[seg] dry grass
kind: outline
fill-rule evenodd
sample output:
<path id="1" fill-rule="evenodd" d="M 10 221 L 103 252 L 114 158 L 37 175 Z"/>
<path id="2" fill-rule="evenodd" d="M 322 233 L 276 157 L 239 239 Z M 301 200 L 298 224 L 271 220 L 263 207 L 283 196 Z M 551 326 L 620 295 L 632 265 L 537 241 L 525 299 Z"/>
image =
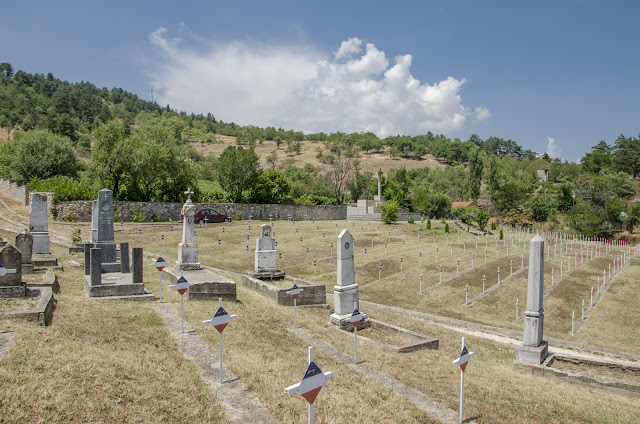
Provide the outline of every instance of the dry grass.
<path id="1" fill-rule="evenodd" d="M 82 271 L 69 268 L 67 258 L 61 248 L 54 251 L 62 259 L 66 271 L 59 274 L 62 293 L 56 296 L 58 300 L 52 323 L 48 328 L 20 321 L 1 321 L 2 328 L 12 328 L 19 336 L 0 364 L 0 389 L 3 393 L 0 402 L 0 422 L 90 422 L 94 423 L 133 422 L 155 422 L 174 423 L 209 422 L 226 423 L 225 413 L 191 362 L 185 361 L 161 319 L 154 310 L 145 304 L 126 302 L 102 302 L 85 299 L 80 284 Z"/>
<path id="2" fill-rule="evenodd" d="M 376 174 L 379 168 L 386 174 L 389 169 L 398 169 L 403 167 L 407 169 L 422 168 L 445 168 L 444 164 L 431 155 L 426 155 L 419 160 L 408 158 L 401 158 L 391 159 L 389 155 L 382 152 L 360 152 L 360 170 Z M 301 143 L 301 153 L 289 156 L 285 151 L 287 146 L 284 142 L 278 150 L 275 141 L 265 141 L 261 144 L 256 144 L 255 151 L 260 158 L 261 166 L 266 169 L 272 166 L 266 162 L 266 157 L 275 149 L 277 153 L 276 167 L 281 167 L 292 160 L 296 166 L 303 166 L 308 163 L 314 166 L 327 167 L 316 158 L 316 148 L 323 148 L 323 144 L 318 141 L 305 141 Z M 222 142 L 215 144 L 209 144 L 197 142 L 188 142 L 187 145 L 191 146 L 204 155 L 219 156 L 227 146 L 236 146 L 236 137 L 224 136 L 215 136 Z"/>

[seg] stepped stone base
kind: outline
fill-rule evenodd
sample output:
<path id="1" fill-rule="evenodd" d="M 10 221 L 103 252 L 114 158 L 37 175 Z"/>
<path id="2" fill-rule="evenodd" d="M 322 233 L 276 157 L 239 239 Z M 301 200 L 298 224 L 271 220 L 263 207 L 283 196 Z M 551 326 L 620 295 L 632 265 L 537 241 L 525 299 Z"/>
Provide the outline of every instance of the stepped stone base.
<path id="1" fill-rule="evenodd" d="M 55 267 L 59 266 L 57 257 L 51 253 L 45 254 L 34 253 L 31 258 L 31 262 L 34 268 L 44 268 Z"/>
<path id="2" fill-rule="evenodd" d="M 144 287 L 144 283 L 132 283 L 132 273 L 125 274 L 118 272 L 102 274 L 101 279 L 101 284 L 97 285 L 91 286 L 91 275 L 84 276 L 84 282 L 85 294 L 89 297 L 101 297 L 124 296 L 129 296 L 144 295 L 147 293 Z"/>
<path id="3" fill-rule="evenodd" d="M 189 288 L 187 292 L 189 300 L 218 300 L 218 298 L 222 298 L 226 300 L 236 300 L 236 283 L 228 278 L 214 273 L 208 270 L 201 269 L 191 271 L 183 270 L 182 275 L 187 281 L 194 284 Z M 176 284 L 181 275 L 181 271 L 175 268 L 165 269 L 162 271 L 163 275 L 163 280 L 166 278 L 170 285 Z"/>
<path id="4" fill-rule="evenodd" d="M 20 285 L 10 286 L 4 286 L 0 287 L 0 298 L 22 298 L 26 297 L 26 283 L 21 283 Z"/>
<path id="5" fill-rule="evenodd" d="M 354 326 L 349 320 L 352 314 L 346 315 L 338 315 L 334 313 L 330 315 L 330 322 L 335 325 L 346 331 L 353 331 Z M 362 314 L 364 318 L 358 325 L 358 330 L 362 330 L 370 327 L 371 323 L 368 319 L 366 314 Z"/>

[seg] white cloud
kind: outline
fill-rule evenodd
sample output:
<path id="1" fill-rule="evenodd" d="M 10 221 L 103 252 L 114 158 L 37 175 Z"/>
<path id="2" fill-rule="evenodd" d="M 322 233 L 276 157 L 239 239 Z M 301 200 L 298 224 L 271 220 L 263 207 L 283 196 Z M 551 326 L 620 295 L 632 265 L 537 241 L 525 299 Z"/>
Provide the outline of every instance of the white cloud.
<path id="1" fill-rule="evenodd" d="M 546 152 L 551 158 L 561 158 L 562 154 L 563 154 L 562 150 L 558 145 L 553 137 L 547 137 L 548 141 Z"/>
<path id="2" fill-rule="evenodd" d="M 466 81 L 451 77 L 431 85 L 422 83 L 411 75 L 412 56 L 408 54 L 397 56 L 391 66 L 384 52 L 377 49 L 374 45 L 353 37 L 343 42 L 332 57 L 307 46 L 301 47 L 240 42 L 220 44 L 205 42 L 203 48 L 186 47 L 182 35 L 172 39 L 167 37 L 167 29 L 161 28 L 150 34 L 149 39 L 162 53 L 162 57 L 149 74 L 160 104 L 169 104 L 174 108 L 199 113 L 211 112 L 220 120 L 263 126 L 270 125 L 309 132 L 358 131 L 371 131 L 381 136 L 400 134 L 422 134 L 428 131 L 441 132 L 452 135 L 463 131 L 470 120 L 483 121 L 492 116 L 487 108 L 482 106 L 471 109 L 463 106 L 459 91 Z"/>

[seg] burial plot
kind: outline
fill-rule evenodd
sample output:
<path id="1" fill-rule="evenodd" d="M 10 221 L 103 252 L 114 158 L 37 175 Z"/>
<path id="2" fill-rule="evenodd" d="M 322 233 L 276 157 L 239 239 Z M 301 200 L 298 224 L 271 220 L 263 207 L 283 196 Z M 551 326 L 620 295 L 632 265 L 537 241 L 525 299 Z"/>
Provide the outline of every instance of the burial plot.
<path id="1" fill-rule="evenodd" d="M 183 229 L 182 240 L 178 248 L 178 260 L 173 268 L 165 268 L 162 272 L 166 277 L 170 284 L 175 284 L 183 275 L 192 285 L 188 292 L 189 300 L 196 300 L 205 299 L 216 300 L 220 298 L 227 299 L 236 300 L 236 284 L 232 280 L 202 268 L 198 260 L 198 248 L 195 238 L 194 217 L 196 209 L 190 198 L 192 192 L 189 188 L 186 193 L 188 197 L 182 209 L 183 221 Z"/>
<path id="2" fill-rule="evenodd" d="M 123 298 L 133 300 L 155 300 L 155 296 L 144 287 L 142 267 L 143 263 L 143 251 L 141 247 L 132 248 L 133 265 L 130 270 L 129 243 L 125 242 L 120 243 L 120 253 L 121 261 L 117 263 L 117 250 L 114 238 L 113 203 L 112 191 L 108 189 L 103 189 L 98 192 L 98 199 L 93 210 L 95 214 L 91 221 L 97 223 L 96 243 L 85 243 L 84 248 L 85 269 L 84 282 L 85 294 L 92 298 Z"/>
<path id="3" fill-rule="evenodd" d="M 49 246 L 50 237 L 48 230 L 47 196 L 40 193 L 30 193 L 30 200 L 29 232 L 33 238 L 31 263 L 32 261 L 34 268 L 58 267 L 58 261 L 56 257 L 50 253 Z"/>

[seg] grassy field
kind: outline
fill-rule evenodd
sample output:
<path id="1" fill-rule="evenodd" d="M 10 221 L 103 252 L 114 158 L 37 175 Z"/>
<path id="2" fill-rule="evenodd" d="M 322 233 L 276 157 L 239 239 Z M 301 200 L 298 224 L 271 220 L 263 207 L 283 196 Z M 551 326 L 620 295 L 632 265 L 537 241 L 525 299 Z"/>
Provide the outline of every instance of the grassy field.
<path id="1" fill-rule="evenodd" d="M 6 394 L 0 402 L 0 416 L 19 422 L 227 422 L 222 409 L 191 363 L 184 360 L 156 311 L 144 303 L 96 302 L 84 298 L 81 285 L 82 269 L 68 267 L 69 258 L 82 262 L 81 253 L 70 257 L 61 249 L 55 251 L 66 267 L 60 275 L 62 289 L 51 327 L 41 327 L 17 321 L 0 321 L 2 328 L 12 327 L 20 336 L 0 364 L 0 389 Z M 430 231 L 420 231 L 420 224 L 340 223 L 337 230 L 347 226 L 356 239 L 356 270 L 363 300 L 520 330 L 523 322 L 515 322 L 515 299 L 520 298 L 520 312 L 524 312 L 527 271 L 511 278 L 472 305 L 464 305 L 465 285 L 470 284 L 469 298 L 481 293 L 482 275 L 487 276 L 486 288 L 497 283 L 497 266 L 501 268 L 501 280 L 521 268 L 524 243 L 520 243 L 516 254 L 514 240 L 528 241 L 531 236 L 505 232 L 505 242 L 491 238 L 469 239 L 466 232 L 444 235 L 440 222 Z M 465 416 L 484 423 L 591 422 L 631 423 L 640 413 L 640 400 L 513 370 L 514 348 L 469 335 L 466 346 L 476 353 L 466 371 Z M 293 322 L 293 308 L 279 306 L 248 290 L 238 287 L 238 302 L 225 302 L 225 309 L 238 316 L 224 332 L 224 363 L 269 410 L 280 422 L 297 423 L 306 419 L 306 402 L 299 396 L 287 397 L 283 388 L 298 381 L 306 368 L 307 343 L 289 330 Z M 584 326 L 575 336 L 570 336 L 570 314 L 588 296 L 592 282 L 613 259 L 609 254 L 574 268 L 574 258 L 580 243 L 574 243 L 574 252 L 557 252 L 546 263 L 545 274 L 549 288 L 551 267 L 559 278 L 559 264 L 571 256 L 572 270 L 545 298 L 545 335 L 639 353 L 636 314 L 640 301 L 634 285 L 638 270 L 634 261 L 615 277 Z M 358 351 L 359 360 L 455 410 L 458 404 L 459 369 L 450 363 L 459 355 L 460 333 L 399 314 L 373 308 L 364 312 L 377 319 L 440 339 L 440 349 L 400 354 L 362 338 Z M 431 418 L 392 391 L 368 379 L 317 348 L 315 358 L 322 370 L 335 372 L 316 400 L 315 414 L 317 423 L 360 422 L 432 422 Z M 277 222 L 273 225 L 283 268 L 289 275 L 324 283 L 331 294 L 335 282 L 336 222 Z M 197 228 L 200 263 L 242 273 L 252 268 L 255 242 L 261 222 L 240 221 L 222 225 Z M 154 225 L 116 224 L 116 239 L 174 258 L 182 234 L 179 223 Z M 353 355 L 353 335 L 328 327 L 328 310 L 298 308 L 298 325 L 345 354 Z M 215 312 L 217 301 L 185 301 L 185 317 L 198 334 L 217 353 L 218 337 L 214 329 L 201 324 Z M 158 294 L 157 273 L 152 267 L 144 267 L 147 288 Z M 164 287 L 163 298 L 179 310 L 180 295 Z M 423 289 L 438 283 L 442 265 L 444 283 L 418 296 L 419 276 L 423 275 Z M 88 239 L 88 224 L 77 225 Z M 382 262 L 382 281 L 378 281 L 378 265 Z M 456 276 L 456 263 L 459 258 L 461 275 Z M 528 259 L 528 248 L 524 253 L 524 267 Z M 484 265 L 485 242 L 488 264 Z M 173 407 L 175 400 L 183 407 Z"/>

